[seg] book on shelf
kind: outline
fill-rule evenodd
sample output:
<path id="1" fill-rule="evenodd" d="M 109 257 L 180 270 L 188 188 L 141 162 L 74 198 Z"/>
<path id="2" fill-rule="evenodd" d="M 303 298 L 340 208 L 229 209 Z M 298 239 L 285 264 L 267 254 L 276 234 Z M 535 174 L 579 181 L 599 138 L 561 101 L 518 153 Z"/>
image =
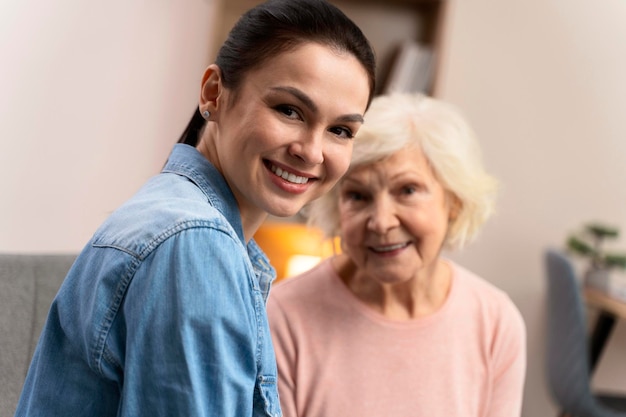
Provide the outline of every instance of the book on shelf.
<path id="1" fill-rule="evenodd" d="M 421 92 L 426 93 L 430 90 L 433 72 L 433 57 L 434 53 L 432 48 L 426 45 L 413 41 L 406 41 L 401 44 L 391 67 L 385 86 L 384 92 L 388 94 L 394 92 Z"/>

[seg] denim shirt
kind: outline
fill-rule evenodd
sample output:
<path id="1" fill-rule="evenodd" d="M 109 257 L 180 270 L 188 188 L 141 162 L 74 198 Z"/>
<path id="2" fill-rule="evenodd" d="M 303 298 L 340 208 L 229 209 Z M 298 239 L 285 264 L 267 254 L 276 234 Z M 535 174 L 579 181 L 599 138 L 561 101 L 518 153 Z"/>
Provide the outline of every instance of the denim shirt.
<path id="1" fill-rule="evenodd" d="M 281 416 L 276 381 L 277 369 L 264 305 L 276 272 L 253 239 L 246 245 L 236 201 L 223 177 L 195 148 L 178 143 L 174 148 L 162 173 L 154 177 L 133 197 L 109 217 L 80 254 L 55 298 L 32 360 L 15 416 L 179 416 L 208 417 Z"/>

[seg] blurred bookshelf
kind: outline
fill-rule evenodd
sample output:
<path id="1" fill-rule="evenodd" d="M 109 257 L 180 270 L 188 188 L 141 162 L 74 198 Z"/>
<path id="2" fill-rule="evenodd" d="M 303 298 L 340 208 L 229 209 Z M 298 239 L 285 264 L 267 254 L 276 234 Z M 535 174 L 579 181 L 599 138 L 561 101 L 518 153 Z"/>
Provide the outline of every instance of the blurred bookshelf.
<path id="1" fill-rule="evenodd" d="M 437 95 L 438 77 L 441 71 L 441 59 L 443 48 L 446 18 L 448 14 L 449 0 L 332 0 L 331 2 L 345 12 L 362 30 L 374 48 L 377 59 L 377 94 L 385 93 L 394 90 L 421 91 L 430 95 Z M 230 29 L 242 13 L 263 1 L 257 0 L 216 0 L 217 23 L 212 50 L 214 56 Z"/>

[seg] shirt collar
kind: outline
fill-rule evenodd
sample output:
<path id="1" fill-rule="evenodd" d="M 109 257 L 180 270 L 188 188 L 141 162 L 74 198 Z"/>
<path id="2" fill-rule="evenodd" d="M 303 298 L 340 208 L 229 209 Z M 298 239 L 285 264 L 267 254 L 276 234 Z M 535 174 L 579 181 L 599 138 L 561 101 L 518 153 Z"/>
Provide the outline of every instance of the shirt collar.
<path id="1" fill-rule="evenodd" d="M 172 173 L 187 177 L 191 181 L 205 194 L 210 204 L 223 214 L 236 232 L 239 238 L 245 246 L 245 239 L 243 233 L 243 228 L 237 202 L 231 190 L 223 176 L 212 163 L 195 148 L 189 145 L 179 143 L 175 145 L 162 171 L 165 173 Z"/>
<path id="2" fill-rule="evenodd" d="M 222 213 L 235 231 L 238 237 L 247 250 L 256 272 L 261 291 L 266 300 L 271 284 L 275 277 L 275 269 L 270 265 L 266 256 L 253 239 L 246 245 L 240 214 L 236 200 L 230 188 L 222 175 L 211 162 L 194 147 L 184 144 L 176 144 L 173 149 L 162 171 L 164 173 L 172 173 L 186 177 L 195 184 L 206 196 L 210 204 Z"/>

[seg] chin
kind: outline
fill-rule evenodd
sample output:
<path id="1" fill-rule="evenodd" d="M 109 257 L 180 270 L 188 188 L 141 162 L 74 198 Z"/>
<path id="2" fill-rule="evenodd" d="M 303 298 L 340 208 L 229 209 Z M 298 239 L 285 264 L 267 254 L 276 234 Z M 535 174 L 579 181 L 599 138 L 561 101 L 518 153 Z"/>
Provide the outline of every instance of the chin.
<path id="1" fill-rule="evenodd" d="M 290 196 L 290 198 L 275 198 L 266 202 L 266 211 L 271 215 L 277 217 L 290 217 L 296 215 L 301 210 L 308 200 L 303 198 L 292 198 L 295 196 Z"/>
<path id="2" fill-rule="evenodd" d="M 267 210 L 270 215 L 277 217 L 290 217 L 295 215 L 299 212 L 302 207 L 303 206 L 299 206 L 295 207 L 271 207 Z"/>

